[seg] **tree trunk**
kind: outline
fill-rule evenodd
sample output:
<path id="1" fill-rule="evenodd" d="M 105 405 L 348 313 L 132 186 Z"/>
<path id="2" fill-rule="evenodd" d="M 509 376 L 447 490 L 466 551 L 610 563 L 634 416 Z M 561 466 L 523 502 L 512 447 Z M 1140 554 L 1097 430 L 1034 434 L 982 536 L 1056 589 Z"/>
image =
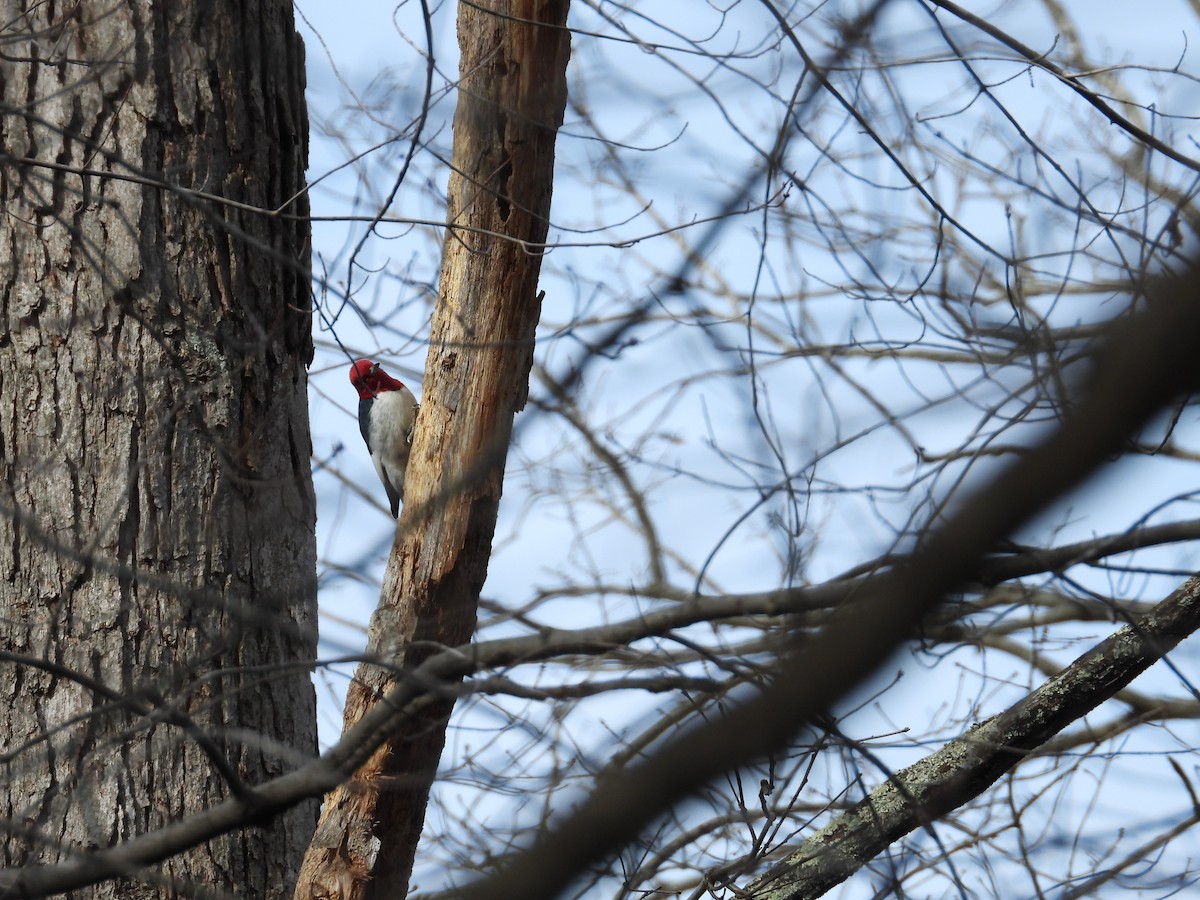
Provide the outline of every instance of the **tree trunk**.
<path id="1" fill-rule="evenodd" d="M 0 851 L 6 868 L 46 865 L 155 830 L 280 772 L 315 752 L 315 707 L 306 663 L 315 655 L 315 510 L 309 467 L 306 365 L 311 356 L 307 205 L 301 198 L 307 149 L 303 54 L 287 0 L 84 0 L 73 4 L 5 2 L 0 124 L 0 474 L 0 689 L 8 708 L 0 720 L 0 799 L 9 831 Z M 311 803 L 291 811 L 269 826 L 233 832 L 150 869 L 72 895 L 127 898 L 193 896 L 201 887 L 236 887 L 238 895 L 270 898 L 286 894 L 315 819 Z M 289 220 L 262 214 L 288 204 Z"/>
<path id="2" fill-rule="evenodd" d="M 570 48 L 566 0 L 459 4 L 460 84 L 443 262 L 420 411 L 406 477 L 406 502 L 370 634 L 368 653 L 384 665 L 361 665 L 347 696 L 344 724 L 349 729 L 396 681 L 427 657 L 430 647 L 458 645 L 470 640 L 490 552 L 514 413 L 524 406 L 540 307 L 537 285 L 550 205 L 556 130 L 561 125 L 566 99 L 565 70 Z M 405 893 L 452 702 L 447 700 L 405 733 L 393 735 L 351 781 L 327 796 L 320 824 L 302 870 L 296 898 L 396 898 Z"/>

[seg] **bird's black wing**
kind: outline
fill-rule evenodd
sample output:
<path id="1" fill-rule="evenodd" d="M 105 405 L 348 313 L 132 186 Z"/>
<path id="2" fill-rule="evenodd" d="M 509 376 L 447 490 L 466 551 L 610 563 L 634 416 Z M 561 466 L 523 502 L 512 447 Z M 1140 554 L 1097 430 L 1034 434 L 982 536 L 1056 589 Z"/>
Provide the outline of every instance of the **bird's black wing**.
<path id="1" fill-rule="evenodd" d="M 360 398 L 358 413 L 358 417 L 361 434 L 367 446 L 369 453 L 372 449 L 369 433 L 370 429 L 370 411 L 374 402 L 374 398 L 368 397 L 366 398 Z"/>

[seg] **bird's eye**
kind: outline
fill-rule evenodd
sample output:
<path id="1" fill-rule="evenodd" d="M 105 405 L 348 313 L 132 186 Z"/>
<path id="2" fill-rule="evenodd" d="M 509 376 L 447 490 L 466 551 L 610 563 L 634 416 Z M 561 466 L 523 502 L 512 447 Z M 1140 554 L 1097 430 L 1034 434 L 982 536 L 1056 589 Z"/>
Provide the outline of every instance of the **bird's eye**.
<path id="1" fill-rule="evenodd" d="M 380 367 L 379 363 L 373 363 L 367 373 L 367 377 L 374 377 L 377 373 Z"/>

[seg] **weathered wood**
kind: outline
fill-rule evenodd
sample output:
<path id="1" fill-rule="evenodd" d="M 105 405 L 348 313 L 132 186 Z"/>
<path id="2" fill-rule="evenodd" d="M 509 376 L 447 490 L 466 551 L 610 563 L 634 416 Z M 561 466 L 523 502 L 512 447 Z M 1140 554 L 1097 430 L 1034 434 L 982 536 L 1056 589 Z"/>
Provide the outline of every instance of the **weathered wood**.
<path id="1" fill-rule="evenodd" d="M 458 7 L 462 81 L 455 119 L 447 234 L 420 412 L 406 479 L 406 501 L 369 638 L 369 655 L 400 668 L 362 665 L 348 693 L 344 724 L 351 727 L 399 677 L 426 658 L 429 648 L 408 646 L 414 641 L 449 647 L 467 642 L 474 629 L 478 596 L 485 579 L 514 415 L 525 403 L 540 305 L 537 284 L 551 198 L 555 138 L 566 104 L 565 68 L 569 54 L 566 0 L 494 1 Z M 392 736 L 352 780 L 329 795 L 297 888 L 296 898 L 397 898 L 405 893 L 452 702 L 447 700 L 406 733 Z"/>
<path id="2" fill-rule="evenodd" d="M 291 221 L 199 198 L 195 190 L 271 211 L 302 190 L 307 149 L 303 51 L 285 0 L 86 0 L 69 4 L 6 4 L 0 85 L 0 440 L 0 731 L 0 800 L 13 831 L 0 842 L 2 864 L 20 873 L 127 841 L 235 795 L 315 752 L 315 699 L 303 662 L 315 654 L 315 507 L 310 477 L 306 369 L 311 354 L 306 203 L 293 204 Z M 286 896 L 316 816 L 315 804 L 305 804 L 266 828 L 236 830 L 141 873 L 72 893 L 72 897 L 178 897 L 209 885 L 263 898 Z"/>

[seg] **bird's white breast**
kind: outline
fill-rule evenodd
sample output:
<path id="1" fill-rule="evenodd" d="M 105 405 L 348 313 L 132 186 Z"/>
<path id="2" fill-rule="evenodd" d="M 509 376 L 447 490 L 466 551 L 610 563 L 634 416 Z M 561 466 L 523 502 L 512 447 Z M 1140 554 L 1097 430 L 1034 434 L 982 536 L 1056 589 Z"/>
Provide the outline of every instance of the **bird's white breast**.
<path id="1" fill-rule="evenodd" d="M 375 397 L 370 414 L 370 444 L 376 467 L 381 479 L 392 484 L 399 492 L 403 493 L 403 478 L 409 452 L 408 436 L 415 418 L 415 397 L 406 389 L 384 392 Z"/>

